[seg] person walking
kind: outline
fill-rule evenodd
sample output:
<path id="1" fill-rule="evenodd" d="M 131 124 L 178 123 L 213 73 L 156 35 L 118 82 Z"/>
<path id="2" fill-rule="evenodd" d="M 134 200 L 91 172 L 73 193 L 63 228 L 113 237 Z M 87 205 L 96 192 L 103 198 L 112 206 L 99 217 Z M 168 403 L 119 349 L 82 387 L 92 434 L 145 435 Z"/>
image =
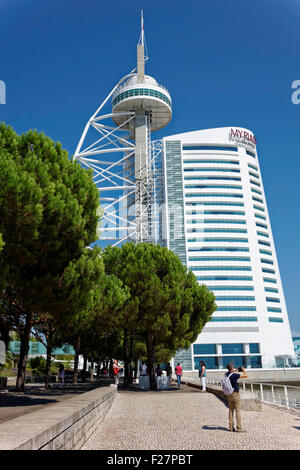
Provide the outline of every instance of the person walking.
<path id="1" fill-rule="evenodd" d="M 233 363 L 228 363 L 226 367 L 227 367 L 228 371 L 224 376 L 229 378 L 233 391 L 230 395 L 227 395 L 228 406 L 229 410 L 229 431 L 246 432 L 246 431 L 242 429 L 241 420 L 241 400 L 240 398 L 238 380 L 241 378 L 247 378 L 246 372 L 244 368 L 242 367 L 235 369 Z M 233 420 L 234 418 L 234 410 L 236 415 L 236 428 L 235 430 Z M 243 374 L 239 374 L 238 371 L 244 372 Z"/>
<path id="2" fill-rule="evenodd" d="M 202 360 L 200 363 L 199 376 L 201 381 L 202 387 L 202 392 L 206 392 L 206 366 L 204 362 Z"/>
<path id="3" fill-rule="evenodd" d="M 160 364 L 158 364 L 156 369 L 156 373 L 158 377 L 162 376 L 162 370 L 160 366 Z"/>
<path id="4" fill-rule="evenodd" d="M 175 373 L 177 378 L 178 388 L 179 390 L 181 387 L 181 379 L 183 371 L 182 367 L 179 362 L 178 364 L 177 362 L 177 366 L 175 368 Z"/>
<path id="5" fill-rule="evenodd" d="M 113 371 L 115 383 L 116 388 L 119 384 L 119 373 L 121 366 L 119 365 L 117 360 L 114 360 L 113 365 Z"/>
<path id="6" fill-rule="evenodd" d="M 142 361 L 142 365 L 140 369 L 140 375 L 142 376 L 146 376 L 147 374 L 147 368 L 145 363 L 143 362 Z"/>

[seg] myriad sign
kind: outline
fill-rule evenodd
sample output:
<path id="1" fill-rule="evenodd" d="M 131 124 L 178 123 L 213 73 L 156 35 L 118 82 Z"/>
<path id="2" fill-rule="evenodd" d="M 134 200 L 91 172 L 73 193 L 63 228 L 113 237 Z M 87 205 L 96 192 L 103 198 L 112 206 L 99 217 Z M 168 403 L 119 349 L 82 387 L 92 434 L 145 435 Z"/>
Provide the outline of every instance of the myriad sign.
<path id="1" fill-rule="evenodd" d="M 231 128 L 229 136 L 229 140 L 233 141 L 239 144 L 241 144 L 252 147 L 253 148 L 256 146 L 257 142 L 255 136 L 249 132 L 243 130 L 235 129 Z"/>

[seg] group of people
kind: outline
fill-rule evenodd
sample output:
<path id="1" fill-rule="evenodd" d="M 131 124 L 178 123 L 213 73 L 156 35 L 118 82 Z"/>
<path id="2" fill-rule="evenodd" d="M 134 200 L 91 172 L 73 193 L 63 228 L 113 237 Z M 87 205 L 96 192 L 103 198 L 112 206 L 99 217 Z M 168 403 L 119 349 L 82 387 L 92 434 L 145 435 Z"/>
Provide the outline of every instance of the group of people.
<path id="1" fill-rule="evenodd" d="M 142 364 L 140 368 L 140 375 L 143 376 L 147 376 L 148 374 L 148 369 L 144 361 Z M 170 363 L 168 363 L 164 370 L 165 371 L 167 376 L 170 377 L 170 381 L 173 373 Z M 158 378 L 159 377 L 163 375 L 163 369 L 162 369 L 160 364 L 158 364 L 155 371 Z"/>
<path id="2" fill-rule="evenodd" d="M 242 429 L 241 420 L 241 400 L 240 398 L 238 380 L 241 378 L 247 378 L 245 369 L 241 367 L 234 369 L 233 363 L 227 364 L 227 371 L 224 376 L 229 379 L 229 384 L 228 391 L 225 391 L 227 398 L 229 413 L 229 431 L 246 432 Z M 202 387 L 202 392 L 206 392 L 206 366 L 203 360 L 201 361 L 199 367 L 199 376 Z M 119 373 L 122 367 L 117 360 L 114 360 L 113 365 L 113 373 L 115 381 L 115 386 L 118 386 L 119 382 Z M 181 380 L 183 373 L 183 368 L 179 362 L 175 368 L 175 373 L 177 380 L 178 389 L 181 389 Z M 60 387 L 63 388 L 64 380 L 64 367 L 62 363 L 59 370 L 59 377 Z M 144 361 L 140 368 L 140 376 L 148 376 L 148 370 Z M 171 381 L 173 371 L 169 362 L 164 370 Z M 163 371 L 159 363 L 156 368 L 156 375 L 159 377 L 163 375 Z M 234 411 L 236 415 L 236 429 L 234 426 Z M 226 390 L 226 386 L 224 386 L 222 390 Z"/>

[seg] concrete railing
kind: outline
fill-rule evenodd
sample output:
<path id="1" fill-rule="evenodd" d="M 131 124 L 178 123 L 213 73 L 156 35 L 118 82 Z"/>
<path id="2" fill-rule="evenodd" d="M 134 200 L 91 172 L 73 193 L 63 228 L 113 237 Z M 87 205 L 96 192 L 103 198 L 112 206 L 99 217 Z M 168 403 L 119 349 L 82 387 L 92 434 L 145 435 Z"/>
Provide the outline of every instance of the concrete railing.
<path id="1" fill-rule="evenodd" d="M 246 391 L 240 388 L 241 408 L 244 411 L 262 411 L 261 402 L 256 392 L 252 391 Z M 224 393 L 222 388 L 220 384 L 208 380 L 206 383 L 206 388 L 207 392 L 213 393 L 220 398 L 227 401 L 227 397 Z M 182 379 L 182 383 L 192 387 L 202 389 L 202 385 L 199 381 L 191 379 L 192 380 L 186 380 Z"/>
<path id="2" fill-rule="evenodd" d="M 10 420 L 0 425 L 0 450 L 71 450 L 80 449 L 86 441 L 105 417 L 112 405 L 117 392 L 116 387 L 100 387 L 88 392 L 80 394 L 53 405 L 47 406 L 39 410 Z"/>

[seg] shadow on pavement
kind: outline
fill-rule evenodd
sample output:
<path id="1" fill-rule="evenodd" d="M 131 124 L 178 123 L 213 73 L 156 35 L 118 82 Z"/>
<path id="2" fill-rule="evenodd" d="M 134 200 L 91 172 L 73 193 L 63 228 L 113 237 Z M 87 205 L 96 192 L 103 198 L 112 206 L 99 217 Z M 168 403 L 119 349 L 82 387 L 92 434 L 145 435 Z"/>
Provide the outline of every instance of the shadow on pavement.
<path id="1" fill-rule="evenodd" d="M 227 428 L 220 426 L 213 425 L 209 426 L 210 425 L 208 425 L 202 426 L 202 429 L 207 430 L 216 430 L 229 431 L 228 428 Z"/>

